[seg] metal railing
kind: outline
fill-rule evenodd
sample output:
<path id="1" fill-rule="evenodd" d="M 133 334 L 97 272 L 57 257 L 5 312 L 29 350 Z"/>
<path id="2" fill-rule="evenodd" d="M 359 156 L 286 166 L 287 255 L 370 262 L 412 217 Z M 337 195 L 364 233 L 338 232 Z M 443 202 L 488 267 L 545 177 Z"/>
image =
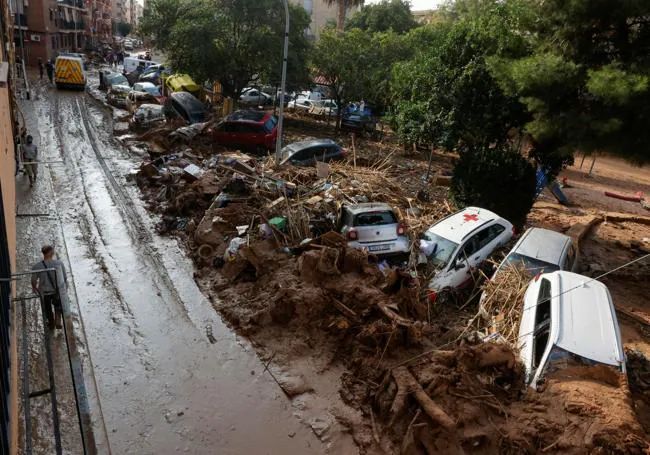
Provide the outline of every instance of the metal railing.
<path id="1" fill-rule="evenodd" d="M 14 16 L 14 26 L 27 26 L 27 14 L 15 13 Z"/>
<path id="2" fill-rule="evenodd" d="M 2 197 L 0 197 L 0 453 L 9 453 L 10 441 L 10 431 L 11 421 L 10 408 L 12 389 L 10 380 L 11 369 L 16 367 L 11 364 L 11 351 L 13 347 L 10 335 L 11 327 L 11 284 L 10 280 L 11 274 L 11 267 Z"/>
<path id="3" fill-rule="evenodd" d="M 21 304 L 22 346 L 22 377 L 23 383 L 22 392 L 24 420 L 24 455 L 32 455 L 32 434 L 30 410 L 30 403 L 31 399 L 45 395 L 50 395 L 52 414 L 52 424 L 55 446 L 55 453 L 59 455 L 63 453 L 61 441 L 60 423 L 52 354 L 52 333 L 46 324 L 48 320 L 45 311 L 45 304 L 41 295 L 29 295 L 13 298 L 12 302 Z M 58 272 L 56 268 L 49 268 L 13 274 L 9 279 L 4 278 L 0 279 L 0 283 L 4 285 L 35 274 L 45 272 L 54 272 L 55 293 L 59 295 L 62 308 L 63 329 L 68 361 L 70 370 L 82 446 L 84 454 L 95 455 L 97 451 L 91 420 L 81 363 L 76 346 L 76 339 L 74 334 L 68 299 L 65 293 L 60 293 Z M 47 364 L 49 385 L 44 390 L 30 391 L 30 382 L 29 347 L 30 343 L 27 313 L 29 302 L 40 302 L 43 325 L 43 341 Z"/>

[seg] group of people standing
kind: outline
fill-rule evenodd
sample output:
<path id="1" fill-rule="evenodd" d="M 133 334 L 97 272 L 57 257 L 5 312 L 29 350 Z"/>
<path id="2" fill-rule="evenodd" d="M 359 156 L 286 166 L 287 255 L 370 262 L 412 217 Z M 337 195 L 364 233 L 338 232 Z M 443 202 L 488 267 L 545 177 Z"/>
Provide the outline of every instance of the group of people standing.
<path id="1" fill-rule="evenodd" d="M 124 51 L 120 50 L 116 52 L 111 52 L 107 54 L 106 59 L 109 65 L 116 67 L 123 64 L 124 62 Z"/>

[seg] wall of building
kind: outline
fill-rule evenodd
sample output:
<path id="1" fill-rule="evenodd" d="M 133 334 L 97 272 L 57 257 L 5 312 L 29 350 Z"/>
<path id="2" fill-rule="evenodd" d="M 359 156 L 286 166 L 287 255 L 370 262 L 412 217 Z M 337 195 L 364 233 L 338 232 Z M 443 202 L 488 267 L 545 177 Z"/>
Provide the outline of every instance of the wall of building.
<path id="1" fill-rule="evenodd" d="M 13 115 L 10 92 L 12 83 L 13 71 L 9 71 L 5 82 L 0 82 L 0 183 L 2 190 L 1 194 L 4 210 L 3 216 L 7 234 L 7 241 L 11 270 L 15 272 L 16 262 L 16 225 L 15 172 L 15 165 L 13 119 Z M 17 453 L 18 439 L 18 370 L 16 316 L 13 305 L 10 308 L 10 319 L 11 323 L 9 335 L 10 344 L 9 349 L 10 364 L 9 379 L 9 424 L 8 435 L 10 443 L 9 450 L 12 455 Z M 0 11 L 3 26 L 0 32 L 0 63 L 8 67 L 15 58 L 13 50 L 13 15 L 6 0 L 0 0 Z M 11 296 L 16 296 L 14 291 Z"/>
<path id="2" fill-rule="evenodd" d="M 338 6 L 334 3 L 330 6 L 325 0 L 290 0 L 290 3 L 301 6 L 311 15 L 311 19 L 312 21 L 308 33 L 316 39 L 320 36 L 320 33 L 329 21 L 337 21 Z M 352 8 L 348 8 L 347 17 L 360 8 L 358 7 L 354 7 Z"/>

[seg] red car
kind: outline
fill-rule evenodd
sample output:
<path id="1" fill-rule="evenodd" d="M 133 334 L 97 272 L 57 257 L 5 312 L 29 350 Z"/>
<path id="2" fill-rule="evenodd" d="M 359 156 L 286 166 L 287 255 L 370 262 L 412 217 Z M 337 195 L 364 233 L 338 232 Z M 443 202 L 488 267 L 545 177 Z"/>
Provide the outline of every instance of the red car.
<path id="1" fill-rule="evenodd" d="M 233 113 L 220 122 L 213 130 L 213 138 L 216 143 L 230 147 L 251 150 L 263 154 L 270 150 L 274 149 L 277 136 L 277 118 L 270 113 L 260 111 L 242 110 Z"/>

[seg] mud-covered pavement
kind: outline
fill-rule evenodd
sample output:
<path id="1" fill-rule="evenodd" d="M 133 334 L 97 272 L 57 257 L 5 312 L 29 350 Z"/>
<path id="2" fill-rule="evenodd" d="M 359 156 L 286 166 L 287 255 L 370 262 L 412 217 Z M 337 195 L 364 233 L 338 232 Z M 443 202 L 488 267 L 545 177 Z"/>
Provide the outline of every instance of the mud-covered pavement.
<path id="1" fill-rule="evenodd" d="M 17 213 L 41 215 L 19 218 L 19 253 L 23 270 L 39 258 L 40 244 L 55 243 L 60 257 L 69 267 L 71 305 L 83 360 L 85 380 L 99 453 L 133 454 L 194 453 L 321 453 L 326 449 L 311 431 L 294 417 L 291 405 L 267 372 L 249 344 L 233 335 L 198 289 L 193 279 L 193 268 L 174 240 L 160 238 L 153 231 L 154 222 L 141 206 L 136 188 L 127 178 L 139 158 L 131 155 L 112 138 L 111 113 L 83 92 L 60 91 L 35 82 L 33 97 L 21 105 L 28 129 L 40 151 L 41 161 L 63 161 L 40 167 L 39 179 L 33 189 L 29 189 L 26 177 L 19 177 L 18 190 L 21 195 Z M 62 388 L 61 409 L 66 453 L 81 453 L 76 417 L 69 389 Z M 51 443 L 47 417 L 47 404 L 36 410 L 32 403 L 32 414 L 36 413 L 35 444 L 46 452 Z M 62 383 L 66 383 L 65 353 L 55 356 Z M 63 351 L 62 335 L 54 340 L 54 349 Z"/>

